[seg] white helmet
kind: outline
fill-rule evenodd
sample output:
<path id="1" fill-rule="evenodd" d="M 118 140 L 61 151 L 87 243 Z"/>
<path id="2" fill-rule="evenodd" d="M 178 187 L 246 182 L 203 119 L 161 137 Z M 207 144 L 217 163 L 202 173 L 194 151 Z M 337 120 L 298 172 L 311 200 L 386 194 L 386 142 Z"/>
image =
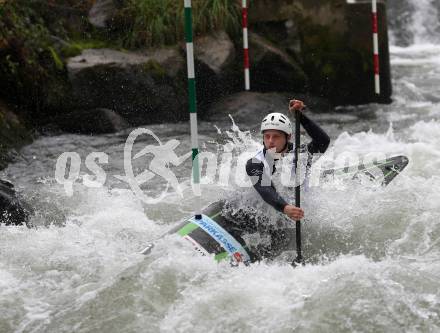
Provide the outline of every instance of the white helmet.
<path id="1" fill-rule="evenodd" d="M 287 134 L 287 135 L 291 135 L 292 133 L 292 128 L 290 120 L 283 114 L 281 113 L 270 113 L 262 120 L 261 127 L 261 133 L 266 130 L 272 130 L 272 129 L 281 131 Z"/>

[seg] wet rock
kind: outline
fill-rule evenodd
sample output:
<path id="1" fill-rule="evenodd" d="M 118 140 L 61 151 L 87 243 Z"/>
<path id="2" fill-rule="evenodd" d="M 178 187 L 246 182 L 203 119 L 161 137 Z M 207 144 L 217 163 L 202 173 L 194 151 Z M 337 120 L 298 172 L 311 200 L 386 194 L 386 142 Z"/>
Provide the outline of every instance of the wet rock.
<path id="1" fill-rule="evenodd" d="M 252 31 L 260 36 L 263 36 L 275 44 L 284 47 L 288 54 L 293 57 L 295 61 L 299 64 L 302 62 L 299 56 L 301 52 L 300 38 L 297 23 L 294 19 L 289 19 L 285 21 L 263 22 L 256 22 L 252 27 Z"/>
<path id="2" fill-rule="evenodd" d="M 103 66 L 107 65 L 117 67 L 126 68 L 133 65 L 146 64 L 150 59 L 150 58 L 140 53 L 129 52 L 125 52 L 109 49 L 86 49 L 78 56 L 69 59 L 67 66 L 69 74 L 73 78 L 80 71 L 98 66 Z"/>
<path id="3" fill-rule="evenodd" d="M 129 127 L 128 122 L 118 114 L 112 110 L 103 108 L 97 108 L 99 109 L 83 110 L 76 110 L 67 114 L 63 115 L 56 120 L 56 123 L 61 130 L 72 133 L 91 134 L 97 134 L 112 133 L 120 131 Z"/>
<path id="4" fill-rule="evenodd" d="M 107 26 L 107 22 L 112 19 L 115 14 L 117 9 L 113 0 L 97 0 L 92 7 L 89 12 L 88 17 L 90 23 L 96 27 L 100 28 L 104 28 Z"/>
<path id="5" fill-rule="evenodd" d="M 287 112 L 288 96 L 284 94 L 278 93 L 241 92 L 226 97 L 213 104 L 209 109 L 208 114 L 209 120 L 214 122 L 217 121 L 221 122 L 229 119 L 228 118 L 229 113 L 237 123 L 255 123 L 255 119 L 262 119 L 267 113 L 276 112 Z"/>
<path id="6" fill-rule="evenodd" d="M 222 31 L 217 31 L 210 34 L 196 38 L 194 45 L 195 49 L 195 67 L 197 84 L 196 84 L 198 103 L 198 113 L 204 114 L 211 104 L 226 95 L 236 90 L 235 83 L 240 72 L 237 71 L 235 62 L 236 58 L 236 54 L 234 45 L 226 32 Z M 183 53 L 187 51 L 182 49 Z"/>
<path id="7" fill-rule="evenodd" d="M 223 31 L 219 31 L 196 39 L 195 44 L 195 53 L 196 59 L 209 67 L 214 73 L 218 75 L 230 65 L 232 65 L 235 55 L 235 48 L 229 36 Z"/>
<path id="8" fill-rule="evenodd" d="M 261 119 L 269 113 L 275 112 L 279 112 L 287 114 L 288 110 L 288 103 L 290 99 L 294 97 L 304 101 L 307 106 L 309 112 L 328 112 L 331 107 L 328 101 L 318 97 L 302 94 L 296 94 L 294 95 L 286 93 L 271 93 L 249 92 L 241 92 L 223 98 L 211 106 L 207 115 L 210 121 L 222 121 L 227 120 L 229 113 L 237 123 L 255 123 L 255 119 Z"/>
<path id="9" fill-rule="evenodd" d="M 12 107 L 0 100 L 0 168 L 2 169 L 6 167 L 8 163 L 12 162 L 18 154 L 18 150 L 23 146 L 31 142 L 32 138 L 30 133 L 22 123 L 20 119 Z M 30 209 L 21 204 L 15 192 L 13 184 L 5 180 L 0 180 L 0 224 L 13 225 L 28 224 L 28 217 L 30 213 Z"/>
<path id="10" fill-rule="evenodd" d="M 263 91 L 305 91 L 308 84 L 308 79 L 301 67 L 286 51 L 255 33 L 250 33 L 250 58 L 252 59 L 251 70 L 251 80 L 253 89 Z"/>
<path id="11" fill-rule="evenodd" d="M 72 109 L 91 109 L 104 108 L 113 110 L 122 116 L 132 125 L 137 125 L 181 120 L 187 117 L 186 100 L 186 71 L 185 60 L 177 48 L 166 48 L 147 51 L 143 53 L 124 52 L 108 49 L 92 49 L 84 50 L 80 56 L 69 59 L 67 67 L 72 90 L 70 101 Z"/>
<path id="12" fill-rule="evenodd" d="M 230 116 L 240 129 L 249 130 L 253 133 L 259 133 L 259 123 L 267 113 L 274 112 L 280 112 L 285 111 L 288 99 L 282 94 L 278 93 L 243 92 L 233 94 L 220 99 L 209 108 L 206 115 L 206 120 L 212 123 L 219 128 L 224 128 L 229 129 L 231 125 Z M 223 144 L 227 143 L 229 139 L 224 131 L 220 131 L 216 137 L 216 142 Z"/>
<path id="13" fill-rule="evenodd" d="M 30 212 L 21 204 L 14 189 L 13 184 L 5 180 L 0 180 L 0 224 L 11 225 L 18 225 L 27 224 L 29 227 L 29 216 Z"/>

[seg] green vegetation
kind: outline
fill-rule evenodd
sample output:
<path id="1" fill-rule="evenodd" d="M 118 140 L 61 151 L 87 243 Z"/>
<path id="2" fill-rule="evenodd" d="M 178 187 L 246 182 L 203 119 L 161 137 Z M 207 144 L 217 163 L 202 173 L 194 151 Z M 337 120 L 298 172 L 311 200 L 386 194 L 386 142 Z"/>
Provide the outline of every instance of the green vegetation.
<path id="1" fill-rule="evenodd" d="M 88 0 L 79 1 L 67 0 L 55 2 L 51 1 L 29 0 L 0 0 L 0 78 L 0 96 L 7 100 L 29 108 L 34 112 L 51 112 L 62 107 L 67 84 L 65 66 L 65 57 L 75 52 L 79 53 L 85 47 L 84 43 L 69 42 L 71 36 L 76 35 L 84 39 L 89 39 L 90 33 L 86 29 L 88 24 L 83 17 L 92 1 Z"/>
<path id="2" fill-rule="evenodd" d="M 165 77 L 166 73 L 165 69 L 156 61 L 152 59 L 151 59 L 144 65 L 143 69 L 144 71 L 152 74 L 159 79 Z"/>
<path id="3" fill-rule="evenodd" d="M 56 68 L 61 71 L 62 70 L 64 69 L 64 64 L 56 50 L 53 47 L 49 46 L 48 49 L 50 52 L 55 64 Z"/>
<path id="4" fill-rule="evenodd" d="M 182 40 L 184 36 L 184 14 L 183 1 L 169 0 L 130 0 L 120 9 L 118 14 L 114 20 L 112 28 L 118 35 L 122 45 L 129 48 L 134 48 L 174 44 Z M 196 34 L 200 34 L 209 31 L 217 29 L 223 29 L 232 34 L 234 34 L 240 31 L 240 2 L 235 0 L 193 0 L 193 15 L 194 27 Z"/>
<path id="5" fill-rule="evenodd" d="M 64 58 L 68 58 L 76 56 L 80 54 L 83 50 L 88 49 L 111 48 L 117 49 L 121 48 L 117 45 L 112 44 L 107 41 L 103 40 L 91 39 L 85 40 L 75 40 L 69 41 L 67 45 L 66 45 L 61 49 L 61 53 Z"/>
<path id="6" fill-rule="evenodd" d="M 42 93 L 40 84 L 51 76 L 56 75 L 58 63 L 50 49 L 50 35 L 41 18 L 34 10 L 19 1 L 9 1 L 1 5 L 0 34 L 0 75 L 2 79 L 0 83 L 0 87 L 3 95 L 26 98 L 30 98 Z"/>

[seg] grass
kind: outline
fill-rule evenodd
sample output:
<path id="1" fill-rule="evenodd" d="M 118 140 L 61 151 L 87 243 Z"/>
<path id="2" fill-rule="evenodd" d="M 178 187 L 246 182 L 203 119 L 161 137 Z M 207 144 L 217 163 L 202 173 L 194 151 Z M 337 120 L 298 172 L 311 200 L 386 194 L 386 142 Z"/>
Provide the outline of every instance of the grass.
<path id="1" fill-rule="evenodd" d="M 134 48 L 165 45 L 171 45 L 184 39 L 184 15 L 183 0 L 129 0 L 119 13 L 119 18 L 116 18 L 116 28 L 120 32 L 123 47 Z M 241 24 L 240 13 L 240 2 L 236 0 L 193 0 L 193 22 L 195 33 L 198 34 L 220 29 L 225 30 L 233 34 L 239 32 Z"/>
<path id="2" fill-rule="evenodd" d="M 48 49 L 51 55 L 55 65 L 57 69 L 58 70 L 60 71 L 64 69 L 64 63 L 60 56 L 55 49 L 51 46 L 49 46 Z"/>
<path id="3" fill-rule="evenodd" d="M 104 40 L 89 39 L 87 40 L 73 40 L 69 41 L 68 45 L 62 48 L 61 53 L 64 58 L 68 58 L 76 56 L 82 53 L 83 50 L 88 49 L 93 49 L 110 48 L 119 49 L 118 45 L 114 45 Z"/>

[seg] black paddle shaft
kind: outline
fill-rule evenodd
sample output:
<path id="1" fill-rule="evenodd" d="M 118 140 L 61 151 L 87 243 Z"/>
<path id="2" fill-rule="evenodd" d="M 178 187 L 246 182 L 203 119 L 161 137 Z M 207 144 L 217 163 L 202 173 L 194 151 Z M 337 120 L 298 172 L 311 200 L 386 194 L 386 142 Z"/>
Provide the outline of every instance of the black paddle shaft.
<path id="1" fill-rule="evenodd" d="M 300 171 L 298 167 L 299 156 L 300 148 L 300 123 L 301 111 L 295 111 L 295 159 L 294 163 L 295 169 L 295 179 L 296 183 L 295 190 L 295 206 L 300 208 L 301 204 L 300 195 Z M 296 227 L 296 236 L 297 252 L 297 256 L 295 260 L 296 263 L 303 263 L 303 260 L 301 246 L 301 224 L 300 220 L 295 221 Z"/>

